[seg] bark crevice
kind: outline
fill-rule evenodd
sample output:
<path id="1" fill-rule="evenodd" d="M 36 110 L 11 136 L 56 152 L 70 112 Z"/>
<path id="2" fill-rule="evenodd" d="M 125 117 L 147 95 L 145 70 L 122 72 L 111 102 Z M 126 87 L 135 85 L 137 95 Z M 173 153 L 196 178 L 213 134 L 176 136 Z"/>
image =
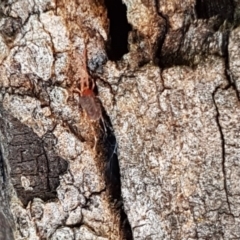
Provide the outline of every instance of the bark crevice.
<path id="1" fill-rule="evenodd" d="M 226 165 L 226 160 L 225 143 L 225 139 L 220 121 L 220 114 L 215 98 L 215 96 L 220 88 L 218 85 L 214 91 L 212 95 L 213 103 L 215 107 L 216 113 L 216 121 L 220 136 L 221 142 L 221 147 L 222 153 L 221 151 L 222 157 L 222 167 L 223 181 L 224 189 L 226 197 L 226 200 L 228 207 L 229 212 L 232 216 L 231 204 L 229 200 L 228 188 L 227 183 Z"/>
<path id="2" fill-rule="evenodd" d="M 122 195 L 121 186 L 121 176 L 118 157 L 117 140 L 110 119 L 105 110 L 103 110 L 104 122 L 106 128 L 101 140 L 100 140 L 104 146 L 99 149 L 105 149 L 105 177 L 106 185 L 108 189 L 110 200 L 112 204 L 120 218 L 120 227 L 123 235 L 123 239 L 132 240 L 133 238 L 132 230 L 125 210 L 124 209 L 124 203 Z"/>
<path id="3" fill-rule="evenodd" d="M 110 0 L 105 0 L 105 4 L 108 12 L 108 16 L 110 27 L 109 32 L 109 36 L 108 51 L 107 51 L 109 59 L 114 61 L 119 60 L 121 59 L 124 54 L 128 53 L 128 34 L 132 29 L 131 25 L 128 23 L 127 16 L 127 9 L 125 4 L 123 4 L 121 0 L 112 1 Z"/>

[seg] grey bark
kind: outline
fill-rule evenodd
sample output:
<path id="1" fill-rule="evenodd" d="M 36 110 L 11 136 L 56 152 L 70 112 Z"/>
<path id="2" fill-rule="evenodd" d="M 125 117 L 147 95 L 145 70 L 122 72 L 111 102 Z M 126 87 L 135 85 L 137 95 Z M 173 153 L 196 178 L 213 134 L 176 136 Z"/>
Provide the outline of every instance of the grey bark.
<path id="1" fill-rule="evenodd" d="M 240 203 L 239 199 L 240 163 L 240 102 L 240 29 L 239 25 L 240 5 L 238 1 L 219 0 L 215 1 L 166 1 L 124 0 L 127 10 L 127 19 L 132 28 L 128 37 L 128 52 L 118 61 L 108 59 L 106 50 L 110 40 L 108 15 L 104 1 L 91 0 L 83 1 L 53 1 L 49 0 L 35 1 L 29 0 L 0 2 L 0 137 L 1 147 L 0 170 L 0 239 L 157 239 L 240 239 Z M 102 103 L 102 118 L 98 121 L 91 121 L 85 109 L 80 107 L 79 95 L 75 91 L 86 77 L 96 79 L 97 97 Z M 120 180 L 118 174 L 118 163 L 120 168 Z"/>

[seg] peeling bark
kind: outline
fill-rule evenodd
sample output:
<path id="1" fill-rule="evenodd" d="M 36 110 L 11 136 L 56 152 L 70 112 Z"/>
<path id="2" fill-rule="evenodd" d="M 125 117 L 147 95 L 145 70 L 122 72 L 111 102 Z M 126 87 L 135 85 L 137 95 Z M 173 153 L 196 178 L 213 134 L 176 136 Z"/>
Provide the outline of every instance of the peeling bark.
<path id="1" fill-rule="evenodd" d="M 173 1 L 120 0 L 113 6 L 110 1 L 95 0 L 79 1 L 28 0 L 0 2 L 0 141 L 1 145 L 0 166 L 0 238 L 7 239 L 115 239 L 240 239 L 239 165 L 240 99 L 240 74 L 239 69 L 240 41 L 239 15 L 240 4 L 236 1 L 219 0 L 211 2 L 203 0 Z M 78 92 L 89 77 L 97 85 L 92 90 L 88 104 L 84 107 Z M 90 119 L 88 106 L 91 100 L 98 104 L 98 117 Z M 116 5 L 122 10 L 116 15 Z M 119 23 L 123 30 L 115 31 Z"/>

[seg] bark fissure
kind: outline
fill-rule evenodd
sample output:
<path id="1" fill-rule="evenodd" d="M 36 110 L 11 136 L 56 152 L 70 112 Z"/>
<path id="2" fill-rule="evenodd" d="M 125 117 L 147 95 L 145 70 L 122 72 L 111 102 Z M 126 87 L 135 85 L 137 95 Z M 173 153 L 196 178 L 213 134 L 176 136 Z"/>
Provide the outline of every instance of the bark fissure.
<path id="1" fill-rule="evenodd" d="M 229 86 L 232 86 L 236 93 L 236 95 L 238 99 L 239 102 L 240 100 L 240 93 L 237 88 L 236 81 L 236 80 L 232 74 L 230 69 L 229 54 L 228 48 L 229 46 L 229 42 L 230 32 L 229 30 L 225 30 L 227 31 L 226 38 L 225 46 L 222 47 L 225 47 L 225 59 L 224 57 L 225 61 L 225 75 L 228 82 Z"/>
<path id="2" fill-rule="evenodd" d="M 23 0 L 0 4 L 0 71 L 0 99 L 4 108 L 0 108 L 1 141 L 0 172 L 0 227 L 5 225 L 1 223 L 1 212 L 10 219 L 7 209 L 12 213 L 15 226 L 13 230 L 16 239 L 112 239 L 207 239 L 211 238 L 222 239 L 239 238 L 239 191 L 238 184 L 240 176 L 239 149 L 239 43 L 240 29 L 236 22 L 239 14 L 239 4 L 231 0 L 218 0 L 211 2 L 204 0 L 174 1 L 146 0 L 103 0 L 69 1 L 63 0 L 31 1 Z M 90 77 L 96 85 L 93 91 L 86 83 L 87 88 L 102 110 L 97 121 L 89 118 L 88 107 L 80 106 L 81 100 L 75 90 L 80 89 Z"/>
<path id="3" fill-rule="evenodd" d="M 196 0 L 195 8 L 196 14 L 198 19 L 208 19 L 216 15 L 217 15 L 224 19 L 228 19 L 232 20 L 233 18 L 233 1 L 231 0 L 217 0 L 213 1 L 201 0 Z"/>
<path id="4" fill-rule="evenodd" d="M 120 60 L 124 54 L 128 53 L 128 34 L 132 29 L 131 25 L 128 22 L 126 13 L 127 9 L 125 4 L 123 4 L 121 0 L 114 1 L 114 2 L 110 0 L 105 0 L 105 4 L 107 8 L 109 21 L 110 21 L 109 40 L 110 38 L 109 43 L 108 56 L 110 60 Z"/>
<path id="5" fill-rule="evenodd" d="M 215 107 L 216 113 L 216 121 L 218 129 L 220 134 L 221 143 L 221 147 L 222 153 L 221 151 L 222 157 L 222 165 L 223 181 L 224 189 L 226 197 L 226 200 L 230 214 L 232 215 L 231 206 L 229 199 L 228 192 L 227 180 L 226 169 L 226 161 L 225 144 L 225 139 L 222 128 L 220 121 L 220 114 L 215 98 L 215 96 L 220 88 L 221 87 L 217 87 L 214 91 L 212 95 L 213 103 Z"/>
<path id="6" fill-rule="evenodd" d="M 1 143 L 0 146 L 0 176 L 2 181 L 1 182 L 3 188 L 4 186 L 4 182 L 6 181 L 6 177 L 4 169 L 4 163 L 2 154 Z"/>
<path id="7" fill-rule="evenodd" d="M 117 142 L 111 122 L 109 117 L 104 110 L 104 117 L 106 125 L 106 134 L 105 132 L 102 140 L 104 147 L 106 150 L 105 156 L 106 160 L 105 177 L 107 184 L 111 200 L 116 210 L 120 216 L 120 225 L 123 235 L 123 239 L 132 240 L 133 238 L 132 230 L 126 213 L 124 210 L 124 206 L 121 189 L 121 176 L 118 157 L 117 148 Z"/>
<path id="8" fill-rule="evenodd" d="M 160 58 L 163 45 L 165 40 L 167 36 L 167 34 L 169 30 L 169 25 L 168 21 L 167 16 L 166 16 L 162 13 L 159 11 L 159 0 L 155 0 L 155 5 L 157 14 L 164 20 L 164 28 L 163 33 L 159 36 L 158 41 L 156 53 L 156 57 L 159 58 L 158 61 L 159 66 L 163 67 L 164 65 L 164 64 L 161 59 L 162 58 Z"/>

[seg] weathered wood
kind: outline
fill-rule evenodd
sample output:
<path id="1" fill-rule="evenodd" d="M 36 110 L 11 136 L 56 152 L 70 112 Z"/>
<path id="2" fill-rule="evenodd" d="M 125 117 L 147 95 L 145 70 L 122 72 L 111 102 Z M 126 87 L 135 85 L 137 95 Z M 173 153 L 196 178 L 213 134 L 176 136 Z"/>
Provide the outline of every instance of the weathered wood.
<path id="1" fill-rule="evenodd" d="M 123 7 L 120 1 L 114 6 L 102 0 L 35 1 L 22 0 L 0 2 L 0 137 L 1 149 L 0 172 L 0 226 L 6 226 L 0 233 L 0 238 L 15 239 L 148 239 L 240 239 L 239 215 L 240 211 L 239 195 L 240 127 L 240 73 L 239 69 L 240 43 L 239 11 L 240 3 L 226 0 L 209 1 L 205 0 L 171 1 L 123 0 Z M 88 76 L 96 82 L 94 97 L 99 100 L 99 107 L 102 111 L 101 119 L 89 118 L 85 104 L 81 109 L 81 100 L 74 89 L 80 89 L 81 79 Z M 113 31 L 117 17 L 124 30 L 122 40 L 119 31 Z M 125 39 L 128 31 L 128 47 Z"/>

